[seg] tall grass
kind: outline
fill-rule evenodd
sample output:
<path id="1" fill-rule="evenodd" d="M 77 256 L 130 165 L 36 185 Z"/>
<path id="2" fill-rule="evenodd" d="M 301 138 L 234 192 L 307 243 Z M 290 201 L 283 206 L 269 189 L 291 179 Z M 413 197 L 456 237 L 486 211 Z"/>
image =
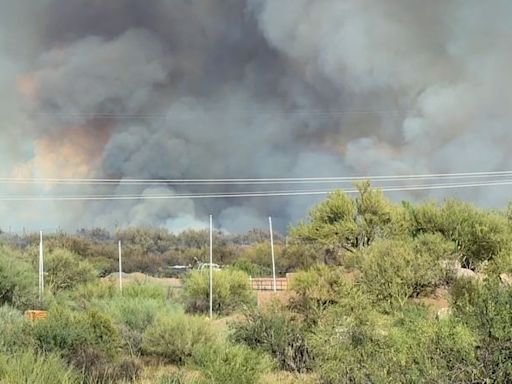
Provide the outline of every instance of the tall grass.
<path id="1" fill-rule="evenodd" d="M 8 306 L 0 307 L 0 352 L 9 353 L 14 353 L 33 348 L 36 345 L 31 335 L 31 327 L 28 321 L 20 311 Z"/>
<path id="2" fill-rule="evenodd" d="M 80 376 L 62 362 L 58 356 L 54 355 L 37 355 L 32 352 L 26 352 L 7 356 L 5 355 L 0 355 L 0 383 L 11 384 L 77 384 L 82 381 Z"/>
<path id="3" fill-rule="evenodd" d="M 94 307 L 110 315 L 121 332 L 125 347 L 129 352 L 131 356 L 139 356 L 142 351 L 143 337 L 145 330 L 154 323 L 157 317 L 164 316 L 171 316 L 174 314 L 183 312 L 182 308 L 177 304 L 165 301 L 158 297 L 151 295 L 147 297 L 134 296 L 132 291 L 132 295 L 119 295 L 111 299 L 105 300 L 99 300 L 92 303 Z M 142 293 L 152 293 L 146 291 Z"/>

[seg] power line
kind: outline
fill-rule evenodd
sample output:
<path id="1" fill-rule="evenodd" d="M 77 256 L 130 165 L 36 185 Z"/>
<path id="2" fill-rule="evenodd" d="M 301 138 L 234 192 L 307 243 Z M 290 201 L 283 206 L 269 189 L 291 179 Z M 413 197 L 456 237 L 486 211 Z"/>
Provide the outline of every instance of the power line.
<path id="1" fill-rule="evenodd" d="M 0 178 L 0 184 L 59 184 L 82 185 L 174 185 L 222 185 L 231 184 L 235 185 L 264 184 L 291 184 L 324 183 L 351 183 L 358 181 L 366 180 L 383 182 L 396 181 L 422 180 L 435 179 L 464 179 L 483 178 L 512 176 L 512 171 L 491 171 L 485 172 L 444 173 L 428 174 L 391 175 L 385 176 L 378 175 L 370 176 L 317 177 L 265 178 L 216 178 L 194 179 L 132 179 L 128 178 L 122 179 L 96 178 L 4 178 Z"/>
<path id="2" fill-rule="evenodd" d="M 239 110 L 235 111 L 223 111 L 222 117 L 231 116 L 272 116 L 306 115 L 321 116 L 371 115 L 387 115 L 385 114 L 398 115 L 413 112 L 412 110 L 402 109 L 307 109 L 277 110 Z M 31 115 L 36 116 L 45 116 L 89 118 L 137 119 L 192 119 L 197 117 L 197 112 L 192 112 L 188 113 L 184 112 L 156 113 L 137 113 L 115 112 L 89 112 L 55 111 L 53 112 L 36 112 Z M 201 112 L 208 113 L 217 112 L 213 110 L 205 110 Z"/>
<path id="3" fill-rule="evenodd" d="M 161 200 L 184 199 L 232 198 L 269 197 L 304 196 L 327 195 L 335 190 L 329 190 L 284 191 L 263 192 L 223 193 L 190 194 L 156 195 L 116 195 L 94 196 L 34 196 L 28 197 L 8 196 L 0 197 L 0 201 L 93 201 L 114 200 L 118 201 L 123 200 Z M 416 191 L 427 190 L 454 189 L 512 185 L 512 180 L 505 181 L 464 183 L 441 184 L 421 185 L 399 186 L 390 186 L 378 189 L 384 192 Z M 347 193 L 358 193 L 358 189 L 343 190 Z"/>

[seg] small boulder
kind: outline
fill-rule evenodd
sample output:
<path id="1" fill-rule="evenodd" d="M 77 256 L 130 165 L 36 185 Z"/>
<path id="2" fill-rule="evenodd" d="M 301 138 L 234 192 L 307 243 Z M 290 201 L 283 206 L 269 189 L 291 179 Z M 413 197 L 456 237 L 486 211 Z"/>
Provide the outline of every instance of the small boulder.
<path id="1" fill-rule="evenodd" d="M 436 315 L 436 319 L 438 320 L 442 320 L 448 318 L 450 315 L 451 317 L 452 312 L 451 308 L 447 307 L 445 307 L 439 309 Z"/>
<path id="2" fill-rule="evenodd" d="M 469 269 L 465 268 L 457 268 L 453 271 L 455 272 L 455 277 L 458 278 L 478 279 L 478 275 L 473 271 Z"/>
<path id="3" fill-rule="evenodd" d="M 512 276 L 509 274 L 505 273 L 501 273 L 500 276 L 501 282 L 506 285 L 508 286 L 512 286 Z"/>

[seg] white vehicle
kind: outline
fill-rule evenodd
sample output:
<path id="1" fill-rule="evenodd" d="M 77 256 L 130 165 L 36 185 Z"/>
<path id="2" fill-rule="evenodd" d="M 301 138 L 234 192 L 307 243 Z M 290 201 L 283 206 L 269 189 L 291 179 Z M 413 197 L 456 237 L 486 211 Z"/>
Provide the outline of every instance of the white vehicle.
<path id="1" fill-rule="evenodd" d="M 199 263 L 199 266 L 198 264 L 197 269 L 201 271 L 208 270 L 210 269 L 210 263 Z M 211 266 L 212 266 L 212 270 L 217 271 L 221 270 L 221 267 L 217 264 L 212 263 Z"/>

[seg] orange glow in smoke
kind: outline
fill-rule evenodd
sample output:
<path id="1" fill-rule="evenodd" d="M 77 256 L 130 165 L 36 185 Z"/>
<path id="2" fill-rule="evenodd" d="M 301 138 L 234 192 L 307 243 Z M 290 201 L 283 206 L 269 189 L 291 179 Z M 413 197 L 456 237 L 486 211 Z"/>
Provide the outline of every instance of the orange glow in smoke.
<path id="1" fill-rule="evenodd" d="M 27 177 L 34 176 L 42 178 L 85 178 L 93 176 L 95 170 L 99 165 L 103 157 L 104 148 L 108 141 L 111 135 L 111 127 L 96 128 L 92 129 L 87 127 L 74 127 L 64 129 L 50 135 L 37 140 L 35 143 L 35 157 L 30 161 L 17 168 L 14 173 L 16 177 Z"/>
<path id="2" fill-rule="evenodd" d="M 19 91 L 27 100 L 33 101 L 37 98 L 39 91 L 39 84 L 35 76 L 31 74 L 30 74 L 19 77 L 17 81 Z"/>

